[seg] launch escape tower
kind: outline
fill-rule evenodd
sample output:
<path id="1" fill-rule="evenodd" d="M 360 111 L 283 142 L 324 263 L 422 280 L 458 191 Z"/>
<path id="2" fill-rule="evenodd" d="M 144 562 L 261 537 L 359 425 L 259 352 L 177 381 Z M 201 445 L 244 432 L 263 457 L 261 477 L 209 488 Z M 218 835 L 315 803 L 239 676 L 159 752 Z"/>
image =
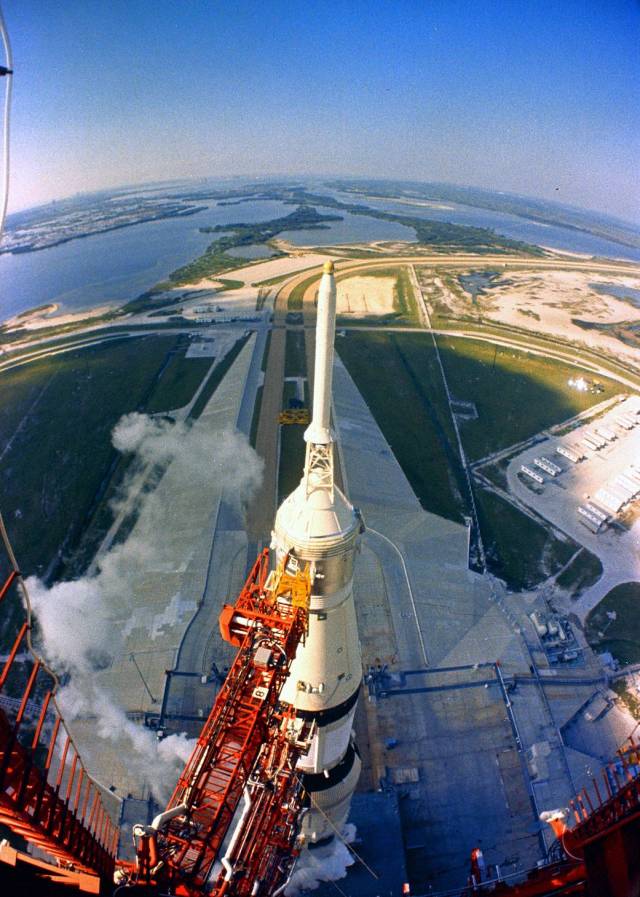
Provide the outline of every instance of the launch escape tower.
<path id="1" fill-rule="evenodd" d="M 360 775 L 361 763 L 352 738 L 352 728 L 361 679 L 361 661 L 353 594 L 353 570 L 356 545 L 363 526 L 359 513 L 336 485 L 334 474 L 334 435 L 331 425 L 332 378 L 335 329 L 336 293 L 333 262 L 326 262 L 318 293 L 312 421 L 305 433 L 306 457 L 302 479 L 299 485 L 284 501 L 277 512 L 272 543 L 279 560 L 289 553 L 311 568 L 311 591 L 308 637 L 298 650 L 281 697 L 294 706 L 299 717 L 317 724 L 310 750 L 297 763 L 311 798 L 311 808 L 303 820 L 303 832 L 310 845 L 330 839 L 346 822 L 352 795 Z"/>

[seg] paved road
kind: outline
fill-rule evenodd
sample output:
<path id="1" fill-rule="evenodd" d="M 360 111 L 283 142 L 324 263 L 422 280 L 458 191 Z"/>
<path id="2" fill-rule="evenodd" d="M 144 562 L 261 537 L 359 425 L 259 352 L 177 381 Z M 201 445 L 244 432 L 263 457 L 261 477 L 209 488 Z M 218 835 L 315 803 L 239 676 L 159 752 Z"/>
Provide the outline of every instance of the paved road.
<path id="1" fill-rule="evenodd" d="M 486 267 L 491 266 L 507 269 L 534 269 L 598 271 L 602 273 L 633 274 L 637 275 L 639 266 L 634 262 L 594 261 L 563 258 L 508 257 L 499 255 L 455 254 L 451 255 L 382 256 L 363 260 L 334 260 L 337 274 L 350 273 L 375 267 L 385 267 L 403 265 L 415 265 L 421 267 L 454 269 L 459 268 L 467 268 L 471 265 Z M 320 278 L 321 266 L 314 269 L 307 269 L 286 283 L 290 292 L 296 286 L 316 274 Z M 315 283 L 312 289 L 318 289 Z"/>
<path id="2" fill-rule="evenodd" d="M 273 320 L 270 344 L 267 359 L 261 405 L 256 437 L 256 449 L 264 463 L 264 468 L 262 485 L 247 511 L 247 531 L 252 548 L 258 549 L 262 544 L 268 544 L 275 514 L 277 498 L 276 494 L 279 450 L 279 437 L 278 416 L 281 410 L 285 367 L 286 332 L 286 319 L 289 290 L 283 287 L 275 297 Z"/>

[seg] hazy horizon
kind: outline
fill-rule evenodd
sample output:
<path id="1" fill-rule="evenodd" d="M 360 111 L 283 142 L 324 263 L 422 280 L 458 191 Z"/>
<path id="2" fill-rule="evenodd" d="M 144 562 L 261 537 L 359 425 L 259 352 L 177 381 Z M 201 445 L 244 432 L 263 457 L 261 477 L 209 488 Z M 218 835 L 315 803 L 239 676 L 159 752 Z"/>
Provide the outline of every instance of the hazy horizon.
<path id="1" fill-rule="evenodd" d="M 157 188 L 160 192 L 165 186 L 207 181 L 213 185 L 236 181 L 245 182 L 249 188 L 251 180 L 257 182 L 263 179 L 269 181 L 319 180 L 326 181 L 336 180 L 390 183 L 395 182 L 427 186 L 431 184 L 435 186 L 462 188 L 469 188 L 526 200 L 541 201 L 567 209 L 574 209 L 584 213 L 607 217 L 636 228 L 640 231 L 640 217 L 636 220 L 612 214 L 604 210 L 561 201 L 557 199 L 486 187 L 474 184 L 389 177 L 385 178 L 373 175 L 355 175 L 347 173 L 310 173 L 288 174 L 284 172 L 266 173 L 254 174 L 234 174 L 213 176 L 197 175 L 179 178 L 155 179 L 139 182 L 128 182 L 81 190 L 20 208 L 12 208 L 7 216 L 10 225 L 12 216 L 57 204 L 102 194 L 114 194 L 131 190 L 150 191 Z"/>
<path id="2" fill-rule="evenodd" d="M 85 193 L 164 181 L 207 178 L 338 177 L 407 180 L 468 186 L 543 199 L 640 224 L 640 86 L 637 78 L 640 37 L 640 7 L 630 0 L 585 5 L 574 0 L 534 4 L 419 2 L 359 2 L 310 6 L 294 2 L 191 3 L 180 8 L 168 0 L 102 3 L 97 0 L 68 0 L 62 11 L 39 0 L 5 0 L 4 11 L 15 55 L 10 212 Z"/>

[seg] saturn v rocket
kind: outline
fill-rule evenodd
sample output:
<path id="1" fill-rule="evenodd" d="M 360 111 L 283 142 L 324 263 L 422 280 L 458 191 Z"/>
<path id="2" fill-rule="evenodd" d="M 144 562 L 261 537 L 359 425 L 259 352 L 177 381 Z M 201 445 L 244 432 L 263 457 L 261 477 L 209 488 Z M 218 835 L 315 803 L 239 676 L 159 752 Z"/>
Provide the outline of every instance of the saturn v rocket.
<path id="1" fill-rule="evenodd" d="M 361 658 L 353 596 L 354 557 L 359 536 L 363 529 L 361 517 L 335 483 L 334 472 L 335 437 L 331 425 L 331 404 L 336 305 L 336 291 L 333 262 L 326 262 L 318 296 L 312 421 L 305 433 L 306 455 L 303 476 L 299 485 L 283 502 L 277 512 L 271 541 L 279 562 L 288 553 L 310 566 L 312 584 L 307 639 L 299 647 L 281 697 L 295 707 L 299 717 L 316 721 L 316 733 L 310 749 L 297 764 L 311 798 L 311 806 L 303 821 L 302 831 L 309 845 L 327 842 L 346 822 L 352 795 L 359 777 L 361 764 L 353 739 L 352 729 L 361 680 Z"/>

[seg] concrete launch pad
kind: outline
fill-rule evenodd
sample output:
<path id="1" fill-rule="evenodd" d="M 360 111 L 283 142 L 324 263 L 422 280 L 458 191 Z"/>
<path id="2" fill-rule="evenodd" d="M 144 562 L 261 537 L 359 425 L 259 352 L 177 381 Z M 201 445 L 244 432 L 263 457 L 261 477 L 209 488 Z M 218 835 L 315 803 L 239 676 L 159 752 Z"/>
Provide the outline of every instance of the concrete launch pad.
<path id="1" fill-rule="evenodd" d="M 352 502 L 361 508 L 367 528 L 356 570 L 355 594 L 367 684 L 356 725 L 363 762 L 362 790 L 393 787 L 399 796 L 408 874 L 413 890 L 423 894 L 465 885 L 471 849 L 481 845 L 487 864 L 505 874 L 533 867 L 551 840 L 538 818 L 539 811 L 566 804 L 575 792 L 577 770 L 597 767 L 598 760 L 566 747 L 559 729 L 594 689 L 578 687 L 581 697 L 562 708 L 560 721 L 530 671 L 532 661 L 549 673 L 544 657 L 528 648 L 525 605 L 506 596 L 500 583 L 467 569 L 468 535 L 466 527 L 424 512 L 381 432 L 343 365 L 336 365 L 334 411 L 340 439 L 342 474 Z M 527 677 L 527 685 L 513 690 L 516 674 Z"/>
<path id="2" fill-rule="evenodd" d="M 368 531 L 357 567 L 355 595 L 365 668 L 388 665 L 389 671 L 426 670 L 431 672 L 412 675 L 411 692 L 401 688 L 386 697 L 364 694 L 365 713 L 360 715 L 360 742 L 368 741 L 361 788 L 396 787 L 399 795 L 409 874 L 413 888 L 421 892 L 464 884 L 470 851 L 481 840 L 487 863 L 512 862 L 523 868 L 534 864 L 540 852 L 537 831 L 511 724 L 493 668 L 474 670 L 472 665 L 500 661 L 508 667 L 527 668 L 519 640 L 492 599 L 489 581 L 467 570 L 468 529 L 424 511 L 344 366 L 338 364 L 335 375 L 335 412 L 339 429 L 343 472 L 351 499 L 362 510 Z M 454 667 L 464 668 L 435 674 L 430 671 Z"/>
<path id="3" fill-rule="evenodd" d="M 408 880 L 404 859 L 404 851 L 398 800 L 394 791 L 388 790 L 384 793 L 356 793 L 352 799 L 350 821 L 356 827 L 357 839 L 353 844 L 354 862 L 348 869 L 347 878 L 337 880 L 337 886 L 346 897 L 380 897 L 384 895 L 399 895 L 402 891 L 402 885 Z M 312 892 L 317 897 L 334 897 L 338 893 L 335 882 L 325 882 Z"/>

